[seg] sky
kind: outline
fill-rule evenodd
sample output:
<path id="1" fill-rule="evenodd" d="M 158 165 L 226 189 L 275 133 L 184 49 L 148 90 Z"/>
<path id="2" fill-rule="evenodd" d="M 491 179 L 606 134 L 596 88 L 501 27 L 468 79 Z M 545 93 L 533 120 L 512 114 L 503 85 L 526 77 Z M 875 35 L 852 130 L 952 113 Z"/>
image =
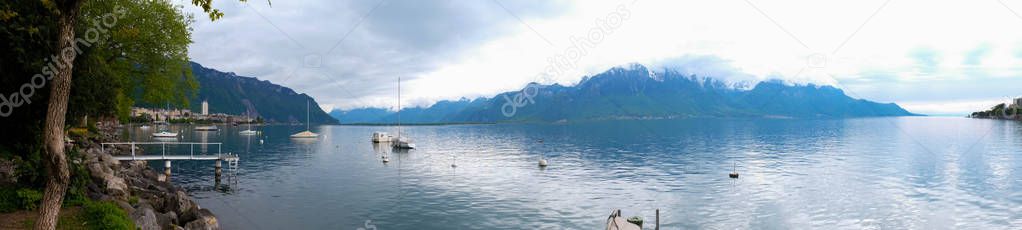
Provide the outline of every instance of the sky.
<path id="1" fill-rule="evenodd" d="M 226 15 L 213 23 L 188 1 L 173 0 L 184 6 L 185 12 L 195 14 L 189 57 L 204 66 L 270 81 L 312 95 L 325 110 L 397 106 L 397 78 L 401 79 L 402 105 L 427 106 L 439 100 L 493 96 L 497 93 L 522 89 L 528 82 L 574 84 L 584 77 L 618 66 L 639 63 L 656 68 L 671 68 L 732 82 L 751 82 L 779 78 L 790 82 L 835 85 L 851 96 L 881 102 L 894 102 L 913 112 L 927 114 L 968 114 L 1022 94 L 1022 5 L 1022 1 L 996 0 L 962 1 L 881 0 L 845 1 L 776 1 L 746 0 L 700 1 L 609 0 L 602 1 L 466 0 L 314 0 L 272 1 L 250 0 L 245 3 L 229 0 L 213 1 Z"/>

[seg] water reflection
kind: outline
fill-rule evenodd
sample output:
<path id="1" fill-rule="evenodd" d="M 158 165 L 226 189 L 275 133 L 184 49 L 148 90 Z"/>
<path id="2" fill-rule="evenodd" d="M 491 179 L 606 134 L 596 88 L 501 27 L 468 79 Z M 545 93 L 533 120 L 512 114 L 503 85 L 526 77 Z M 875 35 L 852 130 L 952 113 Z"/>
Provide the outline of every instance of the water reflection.
<path id="1" fill-rule="evenodd" d="M 287 126 L 263 126 L 265 144 L 255 144 L 259 138 L 241 137 L 229 128 L 205 138 L 210 142 L 225 142 L 225 149 L 243 156 L 233 187 L 215 185 L 209 163 L 176 163 L 175 181 L 186 186 L 203 205 L 217 213 L 225 228 L 357 228 L 367 219 L 385 229 L 492 229 L 497 228 L 590 229 L 599 227 L 608 211 L 616 209 L 651 219 L 656 208 L 661 209 L 661 226 L 667 229 L 801 228 L 834 229 L 889 228 L 901 229 L 1006 228 L 1022 225 L 1022 172 L 1018 148 L 1022 148 L 1022 129 L 1017 122 L 952 118 L 911 117 L 836 120 L 728 119 L 691 119 L 671 121 L 622 121 L 548 125 L 484 125 L 408 127 L 402 131 L 416 137 L 419 147 L 409 152 L 395 151 L 386 143 L 371 144 L 365 138 L 379 127 L 323 126 L 315 129 L 325 137 L 311 142 L 299 142 L 286 137 L 298 128 Z M 741 175 L 737 180 L 726 177 L 735 162 Z M 545 169 L 537 167 L 538 159 L 548 159 L 551 165 Z M 137 138 L 144 130 L 128 130 Z M 383 156 L 391 157 L 389 164 L 380 163 Z M 183 142 L 203 137 L 187 137 Z"/>

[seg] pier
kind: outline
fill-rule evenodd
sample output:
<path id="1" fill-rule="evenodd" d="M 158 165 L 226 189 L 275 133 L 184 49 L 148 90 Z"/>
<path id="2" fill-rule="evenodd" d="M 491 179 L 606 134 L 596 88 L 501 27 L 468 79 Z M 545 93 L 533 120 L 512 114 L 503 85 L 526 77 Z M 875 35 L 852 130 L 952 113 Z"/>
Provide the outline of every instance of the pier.
<path id="1" fill-rule="evenodd" d="M 130 155 L 115 155 L 113 158 L 120 161 L 153 161 L 160 160 L 164 161 L 164 175 L 168 181 L 171 175 L 172 161 L 177 160 L 206 160 L 215 161 L 214 168 L 217 182 L 219 182 L 222 174 L 222 162 L 226 161 L 231 170 L 236 170 L 240 160 L 240 156 L 230 153 L 222 153 L 222 143 L 188 142 L 113 142 L 109 143 L 101 143 L 101 147 L 104 149 L 108 146 L 130 146 Z M 141 146 L 158 146 L 162 147 L 159 155 L 154 154 L 138 155 L 136 150 Z M 188 153 L 174 153 L 168 154 L 167 149 L 168 144 L 172 147 L 177 146 L 188 145 Z M 211 146 L 216 146 L 216 153 L 210 153 L 205 150 Z M 196 145 L 200 147 L 200 153 L 196 155 L 195 150 Z"/>

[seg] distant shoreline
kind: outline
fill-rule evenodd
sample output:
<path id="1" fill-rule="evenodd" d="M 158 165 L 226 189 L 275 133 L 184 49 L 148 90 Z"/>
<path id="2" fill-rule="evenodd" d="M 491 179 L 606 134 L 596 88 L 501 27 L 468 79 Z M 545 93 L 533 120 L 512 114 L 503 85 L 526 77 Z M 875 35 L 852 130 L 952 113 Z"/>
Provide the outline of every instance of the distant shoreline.
<path id="1" fill-rule="evenodd" d="M 499 123 L 491 122 L 442 122 L 438 123 L 403 123 L 399 124 L 395 123 L 350 123 L 334 124 L 332 125 L 345 126 L 395 126 L 399 125 L 406 126 L 436 126 L 459 125 L 493 125 Z"/>

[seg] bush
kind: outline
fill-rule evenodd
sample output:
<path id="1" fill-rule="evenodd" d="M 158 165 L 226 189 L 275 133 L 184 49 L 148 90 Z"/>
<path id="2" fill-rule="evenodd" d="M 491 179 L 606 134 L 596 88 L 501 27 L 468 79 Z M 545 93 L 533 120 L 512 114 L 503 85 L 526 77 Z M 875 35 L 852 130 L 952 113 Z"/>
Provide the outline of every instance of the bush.
<path id="1" fill-rule="evenodd" d="M 0 189 L 0 212 L 10 212 L 20 210 L 35 210 L 40 202 L 43 195 L 40 191 L 26 188 L 17 189 L 11 188 Z"/>
<path id="2" fill-rule="evenodd" d="M 86 220 L 87 220 L 86 225 L 89 229 L 121 229 L 130 230 L 135 228 L 133 223 L 124 210 L 112 202 L 106 201 L 96 201 L 94 202 L 86 202 L 83 206 L 83 214 Z"/>
<path id="3" fill-rule="evenodd" d="M 0 188 L 0 213 L 5 213 L 14 211 L 18 209 L 20 205 L 20 201 L 17 196 L 16 190 L 9 188 Z"/>
<path id="4" fill-rule="evenodd" d="M 43 195 L 40 191 L 26 188 L 23 188 L 16 191 L 19 202 L 21 208 L 25 210 L 35 210 L 42 199 Z"/>

